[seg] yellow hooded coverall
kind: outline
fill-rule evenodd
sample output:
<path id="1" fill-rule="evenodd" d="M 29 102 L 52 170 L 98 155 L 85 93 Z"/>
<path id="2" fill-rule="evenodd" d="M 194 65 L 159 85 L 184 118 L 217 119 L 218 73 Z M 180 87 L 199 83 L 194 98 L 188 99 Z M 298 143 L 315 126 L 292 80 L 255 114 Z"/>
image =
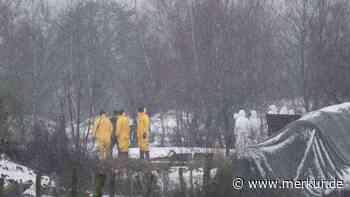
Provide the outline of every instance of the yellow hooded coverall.
<path id="1" fill-rule="evenodd" d="M 106 114 L 101 114 L 103 115 L 98 116 L 95 121 L 93 127 L 92 132 L 94 137 L 95 137 L 99 153 L 99 158 L 102 160 L 107 159 L 111 144 L 111 137 L 113 128 L 112 124 L 110 120 L 107 116 Z"/>
<path id="2" fill-rule="evenodd" d="M 142 112 L 140 112 L 138 113 L 137 122 L 137 137 L 138 145 L 141 151 L 149 151 L 149 135 L 150 121 L 149 117 L 146 113 Z"/>
<path id="3" fill-rule="evenodd" d="M 117 138 L 119 147 L 119 151 L 124 152 L 128 152 L 130 136 L 130 132 L 129 121 L 128 117 L 124 115 L 120 115 L 117 117 L 116 126 L 116 134 L 115 134 Z"/>

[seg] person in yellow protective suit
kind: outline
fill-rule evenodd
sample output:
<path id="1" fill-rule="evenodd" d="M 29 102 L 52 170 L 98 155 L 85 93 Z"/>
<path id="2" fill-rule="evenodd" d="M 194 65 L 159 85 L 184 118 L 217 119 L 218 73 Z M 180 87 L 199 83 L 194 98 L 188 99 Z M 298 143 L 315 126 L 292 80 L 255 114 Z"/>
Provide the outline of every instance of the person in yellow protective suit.
<path id="1" fill-rule="evenodd" d="M 117 138 L 118 142 L 119 158 L 123 159 L 127 159 L 128 158 L 128 154 L 130 137 L 130 133 L 129 120 L 124 111 L 125 110 L 120 110 L 117 117 L 116 128 L 116 132 L 115 134 Z"/>
<path id="2" fill-rule="evenodd" d="M 143 159 L 148 160 L 150 159 L 149 154 L 149 139 L 150 121 L 149 117 L 146 113 L 146 109 L 144 108 L 140 108 L 138 109 L 137 122 L 137 138 L 138 144 L 140 151 L 140 158 Z"/>
<path id="3" fill-rule="evenodd" d="M 112 131 L 113 127 L 111 122 L 107 115 L 104 111 L 101 111 L 100 114 L 95 120 L 93 127 L 92 132 L 97 144 L 99 155 L 99 159 L 102 160 L 106 160 L 108 157 L 110 151 L 111 141 Z"/>

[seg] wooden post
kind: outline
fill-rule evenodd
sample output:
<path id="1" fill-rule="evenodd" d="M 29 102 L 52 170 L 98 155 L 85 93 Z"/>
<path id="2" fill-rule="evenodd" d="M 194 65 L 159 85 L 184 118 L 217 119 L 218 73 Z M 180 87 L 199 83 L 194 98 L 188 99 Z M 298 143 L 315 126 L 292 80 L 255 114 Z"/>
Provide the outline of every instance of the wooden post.
<path id="1" fill-rule="evenodd" d="M 78 194 L 78 182 L 77 167 L 73 167 L 72 172 L 72 178 L 71 176 L 72 180 L 71 186 L 72 188 L 71 193 L 71 197 L 76 197 Z M 76 164 L 77 163 L 73 164 L 76 165 Z"/>
<path id="2" fill-rule="evenodd" d="M 4 184 L 4 180 L 1 176 L 0 179 L 0 197 L 3 197 L 3 190 Z"/>
<path id="3" fill-rule="evenodd" d="M 193 197 L 194 197 L 194 192 L 193 177 L 193 167 L 191 163 L 190 170 L 190 188 L 191 192 L 190 190 L 190 196 Z"/>
<path id="4" fill-rule="evenodd" d="M 112 170 L 110 179 L 109 192 L 110 197 L 114 197 L 115 195 L 115 178 L 116 174 L 115 174 L 114 170 Z"/>
<path id="5" fill-rule="evenodd" d="M 95 194 L 96 197 L 102 197 L 103 192 L 103 188 L 105 183 L 106 176 L 102 174 L 98 173 L 97 172 L 95 183 L 96 181 L 95 185 L 96 189 Z"/>
<path id="6" fill-rule="evenodd" d="M 42 178 L 41 173 L 40 171 L 37 171 L 36 179 L 35 181 L 36 187 L 35 185 L 36 189 L 36 195 L 37 197 L 41 197 L 41 176 Z"/>
<path id="7" fill-rule="evenodd" d="M 184 197 L 185 195 L 186 197 L 185 192 L 186 187 L 183 175 L 183 170 L 184 170 L 183 168 L 179 168 L 179 172 L 178 170 L 179 175 L 180 189 L 182 194 L 184 194 Z"/>
<path id="8" fill-rule="evenodd" d="M 204 163 L 203 181 L 203 190 L 205 193 L 204 197 L 205 196 L 208 196 L 208 188 L 210 180 L 210 176 L 211 168 L 212 158 L 210 154 L 208 155 L 206 155 Z"/>

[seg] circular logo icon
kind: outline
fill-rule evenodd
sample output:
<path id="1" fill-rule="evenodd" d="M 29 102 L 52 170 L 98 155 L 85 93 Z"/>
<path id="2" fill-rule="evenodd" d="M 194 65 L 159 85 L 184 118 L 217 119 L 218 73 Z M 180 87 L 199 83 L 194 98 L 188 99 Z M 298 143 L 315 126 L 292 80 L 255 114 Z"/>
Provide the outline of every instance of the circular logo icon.
<path id="1" fill-rule="evenodd" d="M 243 184 L 244 182 L 242 178 L 238 177 L 238 178 L 233 179 L 233 181 L 232 185 L 235 190 L 241 190 L 243 188 Z"/>

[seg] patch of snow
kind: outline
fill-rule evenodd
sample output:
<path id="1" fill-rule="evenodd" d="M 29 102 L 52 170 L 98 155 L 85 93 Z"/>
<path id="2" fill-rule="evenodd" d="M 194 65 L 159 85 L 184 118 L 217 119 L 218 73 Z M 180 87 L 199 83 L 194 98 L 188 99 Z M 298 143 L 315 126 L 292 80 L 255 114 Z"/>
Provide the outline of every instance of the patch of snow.
<path id="1" fill-rule="evenodd" d="M 288 106 L 283 105 L 285 106 L 282 106 L 281 110 L 280 108 L 280 114 L 288 114 L 288 110 L 289 111 L 287 107 Z"/>
<path id="2" fill-rule="evenodd" d="M 268 114 L 278 114 L 278 110 L 276 106 L 277 105 L 270 105 L 268 108 Z"/>
<path id="3" fill-rule="evenodd" d="M 2 156 L 0 160 L 0 176 L 6 177 L 5 178 L 5 187 L 12 181 L 19 183 L 31 182 L 32 183 L 31 187 L 24 192 L 24 194 L 29 194 L 27 195 L 35 196 L 35 181 L 36 175 L 33 170 L 23 165 L 18 164 L 8 159 L 3 155 Z M 44 188 L 52 186 L 55 183 L 47 176 L 42 176 L 41 184 Z"/>
<path id="4" fill-rule="evenodd" d="M 190 187 L 191 177 L 191 172 L 189 168 L 185 166 L 181 166 L 183 167 L 172 167 L 170 170 L 169 176 L 170 186 L 174 186 L 179 185 L 180 181 L 179 173 L 179 169 L 182 168 L 183 170 L 183 176 L 185 184 L 188 187 Z M 197 169 L 193 169 L 192 172 L 192 179 L 194 187 L 197 187 L 202 185 L 203 183 L 203 175 L 204 173 L 203 168 L 199 168 Z M 216 175 L 217 171 L 217 168 L 213 168 L 215 169 L 211 169 L 210 173 L 210 177 L 212 178 Z M 176 188 L 172 188 L 170 189 L 174 189 Z"/>
<path id="5" fill-rule="evenodd" d="M 290 137 L 286 140 L 282 142 L 271 146 L 261 147 L 260 149 L 266 152 L 273 153 L 277 152 L 277 151 L 282 149 L 284 147 L 290 144 L 295 140 L 296 136 L 294 135 Z M 277 140 L 280 136 L 276 136 Z M 275 138 L 270 139 L 272 140 Z"/>
<path id="6" fill-rule="evenodd" d="M 278 112 L 278 106 L 282 108 L 280 110 L 279 112 L 284 111 L 282 114 L 304 114 L 306 111 L 304 106 L 305 106 L 302 98 L 296 98 L 294 99 L 283 99 L 277 100 L 269 106 L 267 110 L 268 114 L 279 114 Z M 284 105 L 287 109 L 287 113 L 284 112 L 286 112 L 284 108 L 282 111 L 282 109 Z"/>
<path id="7" fill-rule="evenodd" d="M 291 115 L 295 115 L 295 110 L 293 109 L 289 109 L 288 114 Z"/>
<path id="8" fill-rule="evenodd" d="M 163 113 L 158 113 L 152 116 L 151 119 L 151 135 L 155 136 L 154 137 L 153 140 L 152 145 L 156 146 L 161 145 L 161 138 L 164 137 L 164 145 L 169 146 L 171 145 L 170 140 L 170 136 L 174 133 L 178 126 L 177 119 L 178 118 L 179 118 L 183 121 L 187 122 L 191 120 L 192 119 L 192 115 L 185 112 L 179 111 L 170 110 L 170 111 Z"/>
<path id="9" fill-rule="evenodd" d="M 336 105 L 329 106 L 324 108 L 320 109 L 320 111 L 328 112 L 337 113 L 343 112 L 344 109 L 349 110 L 350 110 L 350 102 L 345 102 L 347 103 L 344 103 Z"/>
<path id="10" fill-rule="evenodd" d="M 166 157 L 175 152 L 175 153 L 180 154 L 190 154 L 194 155 L 196 153 L 212 153 L 225 155 L 225 149 L 210 148 L 190 147 L 192 148 L 184 147 L 150 147 L 150 158 L 152 159 L 157 158 Z M 139 148 L 129 148 L 129 157 L 132 158 L 139 158 Z M 115 158 L 118 156 L 118 152 L 116 148 L 114 148 L 113 151 L 113 157 Z M 231 149 L 230 152 L 233 153 L 235 149 Z"/>
<path id="11" fill-rule="evenodd" d="M 319 111 L 312 111 L 314 112 L 310 112 L 301 117 L 300 120 L 304 120 L 311 119 L 314 117 L 315 117 L 319 116 L 321 112 Z"/>

